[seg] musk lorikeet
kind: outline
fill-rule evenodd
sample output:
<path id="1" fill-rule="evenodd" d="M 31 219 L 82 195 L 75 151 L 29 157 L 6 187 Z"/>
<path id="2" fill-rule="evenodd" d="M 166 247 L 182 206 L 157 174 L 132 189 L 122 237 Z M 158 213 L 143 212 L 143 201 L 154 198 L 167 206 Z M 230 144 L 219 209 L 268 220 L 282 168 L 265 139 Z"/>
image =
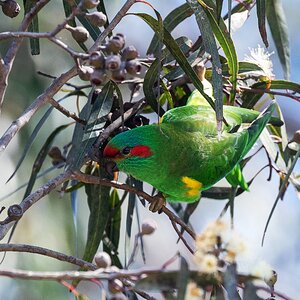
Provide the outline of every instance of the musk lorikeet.
<path id="1" fill-rule="evenodd" d="M 207 105 L 190 105 L 169 110 L 164 115 L 160 124 L 145 125 L 119 134 L 110 140 L 104 150 L 104 157 L 111 159 L 116 163 L 118 169 L 138 179 L 149 183 L 161 192 L 168 201 L 174 201 L 193 202 L 199 199 L 201 191 L 209 188 L 232 171 L 253 146 L 268 122 L 276 126 L 283 125 L 280 120 L 271 116 L 276 103 L 272 103 L 263 113 L 252 110 L 230 106 L 224 106 L 224 116 L 229 126 L 224 126 L 219 140 L 216 125 L 215 112 Z M 243 123 L 251 123 L 246 128 Z M 235 130 L 240 127 L 239 131 Z"/>

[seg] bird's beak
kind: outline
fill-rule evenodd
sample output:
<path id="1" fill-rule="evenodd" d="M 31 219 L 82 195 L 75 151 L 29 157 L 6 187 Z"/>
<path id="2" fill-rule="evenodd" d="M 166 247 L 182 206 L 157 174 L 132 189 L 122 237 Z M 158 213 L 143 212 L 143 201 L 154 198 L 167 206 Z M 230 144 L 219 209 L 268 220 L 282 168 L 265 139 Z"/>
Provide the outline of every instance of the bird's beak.
<path id="1" fill-rule="evenodd" d="M 116 177 L 113 175 L 115 175 L 114 173 L 118 171 L 117 164 L 113 161 L 107 161 L 104 166 L 106 171 L 107 171 L 107 173 L 114 177 Z"/>

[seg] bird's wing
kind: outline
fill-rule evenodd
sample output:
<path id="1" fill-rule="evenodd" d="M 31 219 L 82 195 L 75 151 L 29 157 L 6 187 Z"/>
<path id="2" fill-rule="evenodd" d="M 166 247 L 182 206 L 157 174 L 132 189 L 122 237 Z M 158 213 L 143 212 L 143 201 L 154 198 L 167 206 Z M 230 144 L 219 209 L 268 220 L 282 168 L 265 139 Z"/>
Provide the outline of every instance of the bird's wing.
<path id="1" fill-rule="evenodd" d="M 190 105 L 192 106 L 187 106 L 175 108 L 166 112 L 163 117 L 162 123 L 169 123 L 179 127 L 184 130 L 191 132 L 195 132 L 199 131 L 207 135 L 217 135 L 216 118 L 214 110 L 210 106 L 194 105 Z M 240 126 L 243 120 L 238 114 L 231 111 L 224 110 L 224 116 L 227 122 L 228 126 L 223 125 L 223 130 L 227 132 L 231 131 L 235 126 Z"/>

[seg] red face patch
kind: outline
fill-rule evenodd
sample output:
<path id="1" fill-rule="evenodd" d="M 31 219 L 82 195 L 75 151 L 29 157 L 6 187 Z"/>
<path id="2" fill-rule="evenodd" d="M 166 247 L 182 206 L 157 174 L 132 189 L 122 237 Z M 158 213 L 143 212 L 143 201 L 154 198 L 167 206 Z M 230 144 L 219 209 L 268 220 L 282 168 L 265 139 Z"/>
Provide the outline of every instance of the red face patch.
<path id="1" fill-rule="evenodd" d="M 105 148 L 103 153 L 105 157 L 113 158 L 117 156 L 119 153 L 120 155 L 120 153 L 119 149 L 113 147 L 109 145 L 108 144 Z"/>
<path id="2" fill-rule="evenodd" d="M 130 152 L 131 156 L 135 156 L 144 157 L 144 158 L 148 157 L 152 155 L 152 153 L 150 149 L 150 147 L 143 145 L 139 145 L 134 147 L 133 147 Z"/>

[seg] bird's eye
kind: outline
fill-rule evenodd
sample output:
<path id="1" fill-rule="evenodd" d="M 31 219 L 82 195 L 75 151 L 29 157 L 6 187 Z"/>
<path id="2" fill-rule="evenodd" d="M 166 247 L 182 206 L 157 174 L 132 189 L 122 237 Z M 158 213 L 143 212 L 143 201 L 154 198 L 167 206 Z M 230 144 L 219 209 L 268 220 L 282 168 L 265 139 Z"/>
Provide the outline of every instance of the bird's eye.
<path id="1" fill-rule="evenodd" d="M 127 146 L 122 149 L 122 153 L 123 155 L 127 155 L 130 154 L 131 148 L 128 146 Z"/>

